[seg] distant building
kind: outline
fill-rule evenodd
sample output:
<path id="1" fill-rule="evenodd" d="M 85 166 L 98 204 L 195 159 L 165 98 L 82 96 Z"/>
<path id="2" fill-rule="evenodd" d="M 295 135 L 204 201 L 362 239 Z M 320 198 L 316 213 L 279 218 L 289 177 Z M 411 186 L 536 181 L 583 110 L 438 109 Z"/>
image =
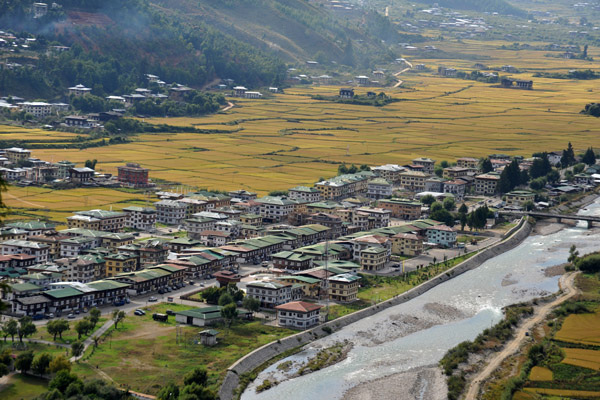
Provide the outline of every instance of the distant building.
<path id="1" fill-rule="evenodd" d="M 53 108 L 52 104 L 44 102 L 22 102 L 17 105 L 24 111 L 32 115 L 37 118 L 42 118 L 48 116 L 52 114 L 52 108 Z"/>
<path id="2" fill-rule="evenodd" d="M 456 244 L 456 240 L 457 232 L 453 229 L 445 225 L 439 225 L 435 226 L 432 226 L 426 229 L 427 242 L 448 247 L 454 247 Z"/>
<path id="3" fill-rule="evenodd" d="M 407 220 L 415 220 L 420 218 L 422 205 L 420 202 L 403 199 L 387 199 L 385 200 L 381 200 L 378 202 L 378 206 L 384 209 L 391 210 L 391 217 Z"/>
<path id="4" fill-rule="evenodd" d="M 340 89 L 339 92 L 339 97 L 343 99 L 352 99 L 354 96 L 354 90 L 352 89 Z"/>
<path id="5" fill-rule="evenodd" d="M 69 177 L 71 181 L 75 183 L 82 184 L 89 182 L 94 175 L 95 171 L 93 169 L 86 167 L 81 168 L 71 168 L 69 171 Z"/>
<path id="6" fill-rule="evenodd" d="M 157 213 L 155 209 L 146 207 L 131 206 L 125 208 L 124 207 L 122 211 L 126 214 L 126 219 L 125 226 L 135 229 L 144 230 L 148 230 L 152 228 L 155 224 L 157 219 Z"/>
<path id="7" fill-rule="evenodd" d="M 73 87 L 69 87 L 68 90 L 70 95 L 78 96 L 82 96 L 86 94 L 91 93 L 92 89 L 88 88 L 81 84 L 79 84 Z"/>
<path id="8" fill-rule="evenodd" d="M 48 11 L 48 5 L 45 3 L 41 3 L 37 2 L 39 3 L 33 3 L 32 7 L 33 17 L 34 18 L 40 18 L 46 15 Z"/>
<path id="9" fill-rule="evenodd" d="M 162 223 L 168 225 L 182 225 L 186 217 L 187 204 L 172 200 L 163 200 L 156 203 L 155 202 L 155 206 L 157 211 L 157 222 Z"/>
<path id="10" fill-rule="evenodd" d="M 246 87 L 242 86 L 237 86 L 233 88 L 235 97 L 245 97 L 245 95 L 248 90 Z"/>
<path id="11" fill-rule="evenodd" d="M 321 191 L 313 187 L 299 186 L 289 189 L 288 194 L 290 199 L 295 200 L 301 202 L 306 202 L 310 203 L 317 202 L 321 200 Z"/>
<path id="12" fill-rule="evenodd" d="M 137 163 L 128 163 L 124 166 L 117 167 L 118 173 L 118 181 L 130 185 L 134 187 L 144 187 L 148 186 L 148 175 L 149 169 L 143 168 Z"/>
<path id="13" fill-rule="evenodd" d="M 483 174 L 475 176 L 475 193 L 477 194 L 490 195 L 494 195 L 497 190 L 497 186 L 500 179 L 500 175 L 496 173 L 486 173 L 488 174 Z"/>

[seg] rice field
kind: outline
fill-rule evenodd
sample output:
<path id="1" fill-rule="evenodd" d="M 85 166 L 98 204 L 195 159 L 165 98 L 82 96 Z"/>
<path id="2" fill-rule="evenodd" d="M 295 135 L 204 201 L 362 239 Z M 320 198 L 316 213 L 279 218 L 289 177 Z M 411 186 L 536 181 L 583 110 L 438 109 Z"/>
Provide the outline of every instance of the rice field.
<path id="1" fill-rule="evenodd" d="M 600 312 L 590 314 L 573 314 L 568 316 L 565 320 L 561 329 L 555 336 L 557 340 L 579 344 L 592 345 L 600 345 Z"/>
<path id="2" fill-rule="evenodd" d="M 406 81 L 414 90 L 398 89 L 385 91 L 401 101 L 379 108 L 311 100 L 310 95 L 336 93 L 337 87 L 313 87 L 289 89 L 286 94 L 263 100 L 238 100 L 236 107 L 226 113 L 200 118 L 164 118 L 145 121 L 202 128 L 232 130 L 226 134 L 196 134 L 192 133 L 140 135 L 131 143 L 80 150 L 40 149 L 33 152 L 34 156 L 44 159 L 68 159 L 82 164 L 86 159 L 97 159 L 99 171 L 115 173 L 117 166 L 133 160 L 151 169 L 151 177 L 202 187 L 218 188 L 223 190 L 243 188 L 264 193 L 297 185 L 311 185 L 321 177 L 335 175 L 338 163 L 359 164 L 405 163 L 416 157 L 429 156 L 439 160 L 453 160 L 462 156 L 480 157 L 492 153 L 520 154 L 527 155 L 542 149 L 553 150 L 563 149 L 570 140 L 577 149 L 584 149 L 595 140 L 596 119 L 578 114 L 585 104 L 593 100 L 594 81 L 573 82 L 536 78 L 535 91 L 525 91 L 496 88 L 484 83 L 425 75 L 406 76 Z M 25 132 L 19 135 L 25 140 L 38 134 Z"/>
<path id="3" fill-rule="evenodd" d="M 407 73 L 401 76 L 404 82 L 400 88 L 357 88 L 356 92 L 363 95 L 367 90 L 384 91 L 399 101 L 380 108 L 313 100 L 311 96 L 319 94 L 329 96 L 337 94 L 339 87 L 314 85 L 286 89 L 286 93 L 259 100 L 235 99 L 236 107 L 226 112 L 198 118 L 154 118 L 145 122 L 226 131 L 218 134 L 179 133 L 145 134 L 133 137 L 131 143 L 77 150 L 69 149 L 35 149 L 32 156 L 47 160 L 68 160 L 82 164 L 86 159 L 98 159 L 97 171 L 112 173 L 126 162 L 137 162 L 151 170 L 150 177 L 188 186 L 223 190 L 246 189 L 262 194 L 299 185 L 310 185 L 322 178 L 336 175 L 339 163 L 376 165 L 386 163 L 404 164 L 416 157 L 424 156 L 451 161 L 463 156 L 480 157 L 493 153 L 529 155 L 535 151 L 564 149 L 570 140 L 578 152 L 597 143 L 597 119 L 578 114 L 587 102 L 596 101 L 597 81 L 579 81 L 531 78 L 536 70 L 553 71 L 594 67 L 589 61 L 549 58 L 544 51 L 498 49 L 504 42 L 444 41 L 444 52 L 459 52 L 467 56 L 486 54 L 480 62 L 494 66 L 512 64 L 526 72 L 510 75 L 518 79 L 534 79 L 533 91 L 502 89 L 487 83 L 435 76 L 431 72 Z M 107 190 L 92 191 L 88 190 L 54 193 L 42 190 L 11 188 L 7 197 L 9 206 L 23 208 L 43 207 L 53 212 L 82 208 L 118 206 L 129 200 L 136 201 L 139 196 Z M 58 142 L 72 138 L 73 134 L 0 126 L 0 138 L 16 138 L 33 142 L 53 139 Z M 440 63 L 468 71 L 476 61 L 463 58 L 439 60 L 414 57 L 411 62 L 423 62 L 433 69 Z M 598 49 L 590 47 L 590 54 L 596 56 Z"/>
<path id="4" fill-rule="evenodd" d="M 562 361 L 563 363 L 586 368 L 598 371 L 600 370 L 600 351 L 596 350 L 592 350 L 573 348 L 563 348 L 565 355 L 565 359 Z"/>
<path id="5" fill-rule="evenodd" d="M 553 377 L 553 374 L 551 370 L 547 368 L 543 367 L 535 366 L 531 370 L 529 379 L 533 381 L 552 381 Z"/>

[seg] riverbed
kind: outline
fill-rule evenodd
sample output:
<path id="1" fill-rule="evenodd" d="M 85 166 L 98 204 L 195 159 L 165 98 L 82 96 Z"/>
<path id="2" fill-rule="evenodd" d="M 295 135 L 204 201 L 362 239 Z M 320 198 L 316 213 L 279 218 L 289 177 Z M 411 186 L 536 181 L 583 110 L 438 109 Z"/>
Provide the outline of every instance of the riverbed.
<path id="1" fill-rule="evenodd" d="M 463 341 L 473 339 L 486 328 L 498 322 L 502 317 L 502 307 L 557 292 L 559 275 L 545 273 L 545 269 L 566 262 L 570 245 L 575 244 L 581 255 L 600 249 L 599 228 L 590 230 L 580 227 L 567 227 L 551 234 L 530 236 L 516 248 L 486 262 L 480 266 L 436 287 L 414 299 L 347 326 L 329 336 L 311 343 L 301 353 L 277 363 L 263 371 L 243 394 L 242 400 L 349 399 L 446 399 L 445 380 L 436 365 L 446 351 Z M 281 363 L 289 360 L 300 363 L 320 349 L 345 340 L 351 341 L 354 346 L 344 361 L 311 374 L 289 379 L 276 367 Z M 281 381 L 277 386 L 259 394 L 254 389 L 266 379 Z M 600 198 L 580 213 L 587 215 L 600 215 Z"/>

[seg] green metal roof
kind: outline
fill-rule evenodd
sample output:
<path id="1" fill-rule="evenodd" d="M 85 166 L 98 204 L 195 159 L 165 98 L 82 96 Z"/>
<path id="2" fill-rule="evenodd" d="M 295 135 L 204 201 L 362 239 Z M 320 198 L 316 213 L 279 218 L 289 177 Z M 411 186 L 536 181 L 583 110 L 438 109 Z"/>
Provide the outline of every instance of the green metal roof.
<path id="1" fill-rule="evenodd" d="M 71 297 L 81 295 L 84 293 L 76 289 L 69 287 L 66 288 L 62 289 L 55 289 L 47 291 L 44 292 L 45 295 L 52 297 L 56 299 Z"/>

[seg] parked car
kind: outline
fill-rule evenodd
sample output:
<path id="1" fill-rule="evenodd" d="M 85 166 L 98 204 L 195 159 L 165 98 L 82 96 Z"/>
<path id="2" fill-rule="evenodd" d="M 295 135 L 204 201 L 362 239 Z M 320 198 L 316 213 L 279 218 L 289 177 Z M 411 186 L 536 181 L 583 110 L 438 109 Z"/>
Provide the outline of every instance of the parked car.
<path id="1" fill-rule="evenodd" d="M 158 290 L 159 295 L 160 294 L 164 294 L 165 292 L 165 290 L 161 288 L 161 289 Z"/>
<path id="2" fill-rule="evenodd" d="M 75 310 L 75 314 L 79 314 L 82 312 L 79 310 Z"/>
<path id="3" fill-rule="evenodd" d="M 166 312 L 167 315 L 171 315 L 174 316 L 175 314 L 175 312 L 173 310 L 167 309 Z"/>
<path id="4" fill-rule="evenodd" d="M 126 303 L 125 302 L 124 300 L 118 300 L 120 301 L 115 301 L 113 304 L 113 305 L 119 307 L 117 306 L 122 306 Z"/>
<path id="5" fill-rule="evenodd" d="M 193 285 L 196 283 L 192 280 L 191 280 L 189 281 L 188 282 L 189 285 Z"/>
<path id="6" fill-rule="evenodd" d="M 88 311 L 89 311 L 87 307 L 84 307 L 83 310 L 84 313 L 88 313 Z"/>
<path id="7" fill-rule="evenodd" d="M 76 318 L 75 314 L 71 313 L 67 315 L 67 318 L 70 319 L 74 319 Z"/>
<path id="8" fill-rule="evenodd" d="M 125 302 L 126 304 L 130 304 L 130 302 L 131 302 L 129 298 L 125 298 Z"/>
<path id="9" fill-rule="evenodd" d="M 144 310 L 140 309 L 136 309 L 134 312 L 135 315 L 142 316 L 146 314 L 146 312 Z"/>
<path id="10" fill-rule="evenodd" d="M 48 319 L 51 319 L 55 317 L 55 314 L 53 313 L 49 313 L 44 316 Z"/>
<path id="11" fill-rule="evenodd" d="M 168 315 L 166 314 L 156 313 L 152 315 L 152 318 L 157 321 L 161 321 L 166 322 L 168 321 Z"/>
<path id="12" fill-rule="evenodd" d="M 34 316 L 33 314 L 32 320 L 41 320 L 45 318 L 44 314 L 35 314 Z"/>
<path id="13" fill-rule="evenodd" d="M 159 300 L 155 297 L 155 296 L 151 296 L 148 300 L 150 302 L 155 302 Z"/>

